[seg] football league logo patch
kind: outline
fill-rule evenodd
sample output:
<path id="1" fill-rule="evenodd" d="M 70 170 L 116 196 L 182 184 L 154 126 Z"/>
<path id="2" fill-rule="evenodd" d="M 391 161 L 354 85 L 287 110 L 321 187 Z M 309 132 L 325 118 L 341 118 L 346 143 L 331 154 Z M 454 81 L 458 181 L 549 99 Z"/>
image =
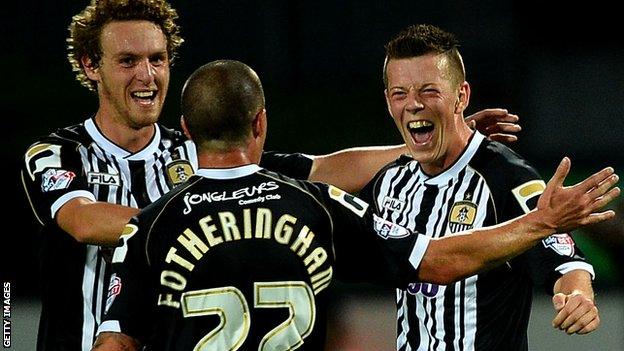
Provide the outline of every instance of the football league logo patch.
<path id="1" fill-rule="evenodd" d="M 573 257 L 575 252 L 573 239 L 567 234 L 554 234 L 542 240 L 544 247 L 550 248 L 554 251 L 560 255 L 565 256 Z"/>
<path id="2" fill-rule="evenodd" d="M 449 214 L 449 227 L 452 233 L 454 233 L 472 228 L 474 224 L 477 212 L 477 207 L 474 203 L 467 201 L 460 201 L 455 203 L 454 203 L 452 208 Z"/>
<path id="3" fill-rule="evenodd" d="M 48 169 L 42 176 L 41 187 L 43 192 L 46 192 L 68 188 L 70 184 L 75 177 L 75 172 L 58 169 Z"/>
<path id="4" fill-rule="evenodd" d="M 116 296 L 120 293 L 122 286 L 121 279 L 114 274 L 111 277 L 110 283 L 108 289 L 108 293 L 106 303 L 105 311 L 107 312 L 112 304 Z"/>
<path id="5" fill-rule="evenodd" d="M 188 180 L 194 173 L 192 166 L 189 161 L 185 160 L 179 160 L 172 162 L 167 165 L 167 174 L 170 181 L 174 186 L 176 186 Z"/>
<path id="6" fill-rule="evenodd" d="M 384 239 L 397 239 L 407 237 L 412 233 L 406 229 L 406 228 L 384 219 L 376 215 L 373 215 L 374 223 L 374 228 L 377 233 L 377 235 Z"/>

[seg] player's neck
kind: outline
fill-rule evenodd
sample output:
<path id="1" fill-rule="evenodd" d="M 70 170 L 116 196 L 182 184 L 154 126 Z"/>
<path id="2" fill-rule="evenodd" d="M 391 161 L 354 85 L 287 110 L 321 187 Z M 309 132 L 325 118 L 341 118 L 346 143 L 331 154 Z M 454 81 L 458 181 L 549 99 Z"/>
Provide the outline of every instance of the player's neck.
<path id="1" fill-rule="evenodd" d="M 135 128 L 131 127 L 112 118 L 107 118 L 98 112 L 95 117 L 95 123 L 103 135 L 118 146 L 132 153 L 138 152 L 146 147 L 152 139 L 154 135 L 156 126 L 152 124 L 143 127 Z"/>
<path id="2" fill-rule="evenodd" d="M 236 150 L 217 152 L 211 152 L 199 151 L 198 156 L 198 162 L 199 168 L 231 168 L 251 164 L 257 164 L 260 160 L 255 160 L 254 157 L 244 150 L 236 149 Z"/>

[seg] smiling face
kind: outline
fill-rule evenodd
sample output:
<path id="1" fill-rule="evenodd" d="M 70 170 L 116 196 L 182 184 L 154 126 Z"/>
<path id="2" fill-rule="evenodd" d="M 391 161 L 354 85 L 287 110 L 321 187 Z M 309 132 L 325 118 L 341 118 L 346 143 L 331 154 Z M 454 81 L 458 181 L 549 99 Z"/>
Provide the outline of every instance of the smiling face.
<path id="1" fill-rule="evenodd" d="M 463 121 L 463 112 L 468 103 L 470 91 L 468 82 L 457 83 L 450 70 L 448 57 L 443 54 L 427 54 L 422 56 L 388 60 L 386 68 L 387 80 L 386 99 L 389 111 L 395 122 L 411 154 L 421 165 L 428 174 L 434 175 L 443 171 L 457 159 L 468 142 L 471 132 Z"/>
<path id="2" fill-rule="evenodd" d="M 100 36 L 100 42 L 102 54 L 99 64 L 95 69 L 88 59 L 83 59 L 86 75 L 92 80 L 97 82 L 99 101 L 98 117 L 105 119 L 107 123 L 112 123 L 135 129 L 140 129 L 151 125 L 157 121 L 162 109 L 168 88 L 170 72 L 166 38 L 161 29 L 154 23 L 142 20 L 132 20 L 130 21 L 114 21 L 105 25 Z"/>

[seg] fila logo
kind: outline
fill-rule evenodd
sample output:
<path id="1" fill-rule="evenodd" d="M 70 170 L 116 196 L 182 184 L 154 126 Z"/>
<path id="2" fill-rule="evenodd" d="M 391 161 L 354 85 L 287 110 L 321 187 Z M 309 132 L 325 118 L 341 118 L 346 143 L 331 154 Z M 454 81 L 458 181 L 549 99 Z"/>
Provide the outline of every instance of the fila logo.
<path id="1" fill-rule="evenodd" d="M 399 212 L 403 210 L 405 206 L 405 202 L 388 196 L 385 196 L 384 201 L 383 199 L 382 207 L 387 209 L 391 211 L 397 211 Z"/>
<path id="2" fill-rule="evenodd" d="M 88 182 L 92 184 L 107 185 L 111 185 L 120 186 L 119 175 L 105 173 L 89 172 L 87 176 Z"/>

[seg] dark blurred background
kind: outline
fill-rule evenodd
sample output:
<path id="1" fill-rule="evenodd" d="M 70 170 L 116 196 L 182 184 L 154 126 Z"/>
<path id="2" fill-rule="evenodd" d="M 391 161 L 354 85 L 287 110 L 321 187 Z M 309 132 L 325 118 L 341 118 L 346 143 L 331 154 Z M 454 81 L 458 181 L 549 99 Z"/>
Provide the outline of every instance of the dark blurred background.
<path id="1" fill-rule="evenodd" d="M 256 69 L 265 85 L 270 127 L 267 149 L 315 154 L 328 153 L 345 147 L 400 143 L 400 137 L 386 111 L 381 76 L 385 42 L 408 24 L 432 23 L 458 35 L 472 90 L 469 114 L 484 108 L 503 107 L 520 116 L 523 129 L 514 148 L 534 163 L 545 178 L 550 176 L 561 157 L 571 156 L 573 164 L 569 183 L 610 164 L 624 175 L 624 44 L 622 36 L 620 11 L 606 2 L 594 1 L 574 6 L 567 2 L 550 2 L 548 7 L 535 1 L 339 1 L 236 1 L 170 1 L 178 11 L 185 43 L 173 68 L 170 89 L 162 120 L 165 125 L 178 127 L 179 93 L 186 77 L 200 65 L 212 60 L 224 58 L 241 60 Z M 66 59 L 65 40 L 71 17 L 85 7 L 87 1 L 23 0 L 0 12 L 3 80 L 0 109 L 7 128 L 7 142 L 0 150 L 9 167 L 3 174 L 8 195 L 8 216 L 2 240 L 2 277 L 13 281 L 13 293 L 18 296 L 37 296 L 36 225 L 22 190 L 18 172 L 24 151 L 33 140 L 57 128 L 83 121 L 98 108 L 96 96 L 78 84 Z M 597 228 L 589 228 L 574 236 L 597 269 L 596 289 L 598 293 L 623 290 L 624 244 L 624 226 L 621 212 L 617 220 Z M 337 287 L 348 292 L 376 292 L 374 288 Z M 63 278 L 59 271 L 60 286 Z"/>

